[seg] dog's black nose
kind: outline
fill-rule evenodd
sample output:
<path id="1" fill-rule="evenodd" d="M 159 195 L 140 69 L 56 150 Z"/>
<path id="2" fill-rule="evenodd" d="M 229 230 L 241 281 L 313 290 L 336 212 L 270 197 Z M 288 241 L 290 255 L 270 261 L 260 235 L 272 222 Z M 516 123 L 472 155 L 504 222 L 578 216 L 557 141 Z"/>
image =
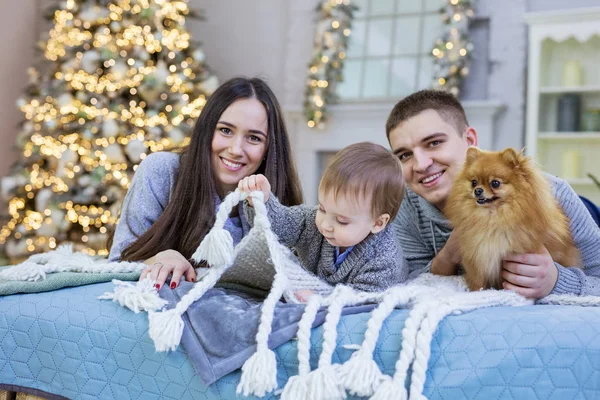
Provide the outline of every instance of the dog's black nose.
<path id="1" fill-rule="evenodd" d="M 483 190 L 482 188 L 478 188 L 474 190 L 474 192 L 475 196 L 479 196 L 478 197 L 482 195 L 483 194 Z"/>

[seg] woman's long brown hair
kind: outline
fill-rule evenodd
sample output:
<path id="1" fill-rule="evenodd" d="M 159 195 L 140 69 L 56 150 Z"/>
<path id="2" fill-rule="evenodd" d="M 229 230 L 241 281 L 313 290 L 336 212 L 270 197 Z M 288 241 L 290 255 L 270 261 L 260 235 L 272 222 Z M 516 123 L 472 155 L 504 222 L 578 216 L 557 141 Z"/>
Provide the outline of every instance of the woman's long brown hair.
<path id="1" fill-rule="evenodd" d="M 176 250 L 189 259 L 201 241 L 215 222 L 215 198 L 217 191 L 211 160 L 211 144 L 218 120 L 224 111 L 236 100 L 246 98 L 256 98 L 265 106 L 268 117 L 268 144 L 266 156 L 256 173 L 264 174 L 271 184 L 273 193 L 286 205 L 296 205 L 302 203 L 301 187 L 293 160 L 287 131 L 279 104 L 274 94 L 263 80 L 256 78 L 232 78 L 219 87 L 208 100 L 194 128 L 190 143 L 181 153 L 178 175 L 170 201 L 164 211 L 155 223 L 133 243 L 122 252 L 120 260 L 131 261 L 145 260 L 160 252 L 169 249 Z"/>

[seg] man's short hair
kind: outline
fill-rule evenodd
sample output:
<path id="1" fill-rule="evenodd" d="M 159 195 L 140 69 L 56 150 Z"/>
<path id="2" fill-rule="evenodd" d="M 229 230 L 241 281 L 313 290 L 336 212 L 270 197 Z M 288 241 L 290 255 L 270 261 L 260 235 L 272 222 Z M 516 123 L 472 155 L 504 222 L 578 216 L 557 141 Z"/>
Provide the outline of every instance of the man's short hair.
<path id="1" fill-rule="evenodd" d="M 326 194 L 333 190 L 334 199 L 341 193 L 354 196 L 355 200 L 363 199 L 371 202 L 371 215 L 375 218 L 385 213 L 390 214 L 390 220 L 394 219 L 400 207 L 404 194 L 404 181 L 399 160 L 388 150 L 382 146 L 368 142 L 362 142 L 347 146 L 336 154 L 330 165 L 326 168 L 318 188 Z"/>
<path id="2" fill-rule="evenodd" d="M 419 91 L 412 94 L 399 101 L 394 107 L 389 116 L 386 123 L 386 133 L 388 140 L 391 131 L 403 122 L 429 109 L 435 110 L 444 120 L 455 128 L 460 135 L 469 126 L 464 109 L 456 97 L 450 93 L 445 91 L 428 89 Z"/>

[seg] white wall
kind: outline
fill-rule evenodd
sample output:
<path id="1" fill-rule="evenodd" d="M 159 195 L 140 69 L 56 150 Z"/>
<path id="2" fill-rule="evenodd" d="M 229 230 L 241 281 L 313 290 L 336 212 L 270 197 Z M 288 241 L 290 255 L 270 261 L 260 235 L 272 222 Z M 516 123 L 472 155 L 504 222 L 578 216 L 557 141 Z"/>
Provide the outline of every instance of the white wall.
<path id="1" fill-rule="evenodd" d="M 218 0 L 190 0 L 189 7 L 205 11 L 206 21 L 190 21 L 190 29 L 194 39 L 203 42 L 202 47 L 206 54 L 206 63 L 214 69 L 222 81 L 237 75 L 258 76 L 266 80 L 281 101 L 284 94 L 284 68 L 286 60 L 286 43 L 288 8 L 296 1 L 284 0 Z"/>
<path id="2" fill-rule="evenodd" d="M 17 133 L 17 125 L 24 117 L 16 105 L 16 100 L 22 92 L 28 81 L 27 68 L 34 63 L 34 46 L 39 34 L 40 21 L 41 17 L 39 7 L 41 0 L 9 1 L 4 0 L 0 4 L 0 15 L 2 15 L 2 23 L 0 29 L 0 54 L 4 55 L 0 67 L 0 81 L 2 85 L 0 92 L 0 158 L 0 177 L 8 173 L 10 165 L 17 159 L 18 154 L 14 147 L 15 137 Z M 1 209 L 0 214 L 5 213 Z"/>
<path id="3" fill-rule="evenodd" d="M 221 80 L 237 75 L 260 76 L 267 80 L 286 109 L 295 113 L 302 106 L 306 68 L 312 49 L 316 0 L 190 0 L 190 7 L 205 10 L 206 21 L 189 21 L 193 38 L 202 42 L 208 64 L 214 69 Z M 468 91 L 472 99 L 495 101 L 506 105 L 502 114 L 497 117 L 495 129 L 497 133 L 493 143 L 494 148 L 523 146 L 526 63 L 526 28 L 522 20 L 524 12 L 566 8 L 588 7 L 598 5 L 598 0 L 478 0 L 475 17 L 487 21 L 489 31 L 487 37 L 489 47 L 485 59 L 474 59 L 472 70 L 479 67 L 489 78 Z M 0 29 L 0 50 L 5 56 L 0 66 L 0 76 L 3 86 L 0 96 L 0 138 L 4 139 L 0 151 L 0 175 L 5 175 L 17 155 L 12 148 L 17 130 L 15 126 L 22 118 L 14 103 L 27 82 L 26 70 L 34 61 L 34 45 L 41 32 L 48 31 L 39 10 L 44 0 L 27 0 L 18 2 L 0 0 L 0 11 L 4 17 Z"/>

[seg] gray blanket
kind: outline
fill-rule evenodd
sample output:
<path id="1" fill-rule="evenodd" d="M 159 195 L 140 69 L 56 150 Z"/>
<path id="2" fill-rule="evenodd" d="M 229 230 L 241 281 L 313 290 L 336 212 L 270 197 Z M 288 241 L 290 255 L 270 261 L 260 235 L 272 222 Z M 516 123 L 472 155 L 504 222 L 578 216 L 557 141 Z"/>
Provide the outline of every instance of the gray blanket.
<path id="1" fill-rule="evenodd" d="M 257 334 L 263 297 L 256 293 L 251 293 L 238 289 L 220 287 L 211 289 L 199 300 L 194 303 L 183 316 L 185 326 L 182 338 L 182 343 L 202 381 L 208 385 L 241 367 L 244 363 L 256 350 L 255 338 Z M 296 335 L 298 323 L 304 310 L 304 305 L 279 302 L 276 308 L 268 347 L 273 349 L 293 339 Z M 167 308 L 171 308 L 193 287 L 192 283 L 182 281 L 179 287 L 173 291 L 164 284 L 160 291 L 160 296 L 170 302 Z M 344 308 L 343 314 L 355 314 L 372 310 L 374 305 L 364 305 Z M 322 324 L 325 320 L 326 310 L 322 308 L 318 313 L 312 328 Z"/>

